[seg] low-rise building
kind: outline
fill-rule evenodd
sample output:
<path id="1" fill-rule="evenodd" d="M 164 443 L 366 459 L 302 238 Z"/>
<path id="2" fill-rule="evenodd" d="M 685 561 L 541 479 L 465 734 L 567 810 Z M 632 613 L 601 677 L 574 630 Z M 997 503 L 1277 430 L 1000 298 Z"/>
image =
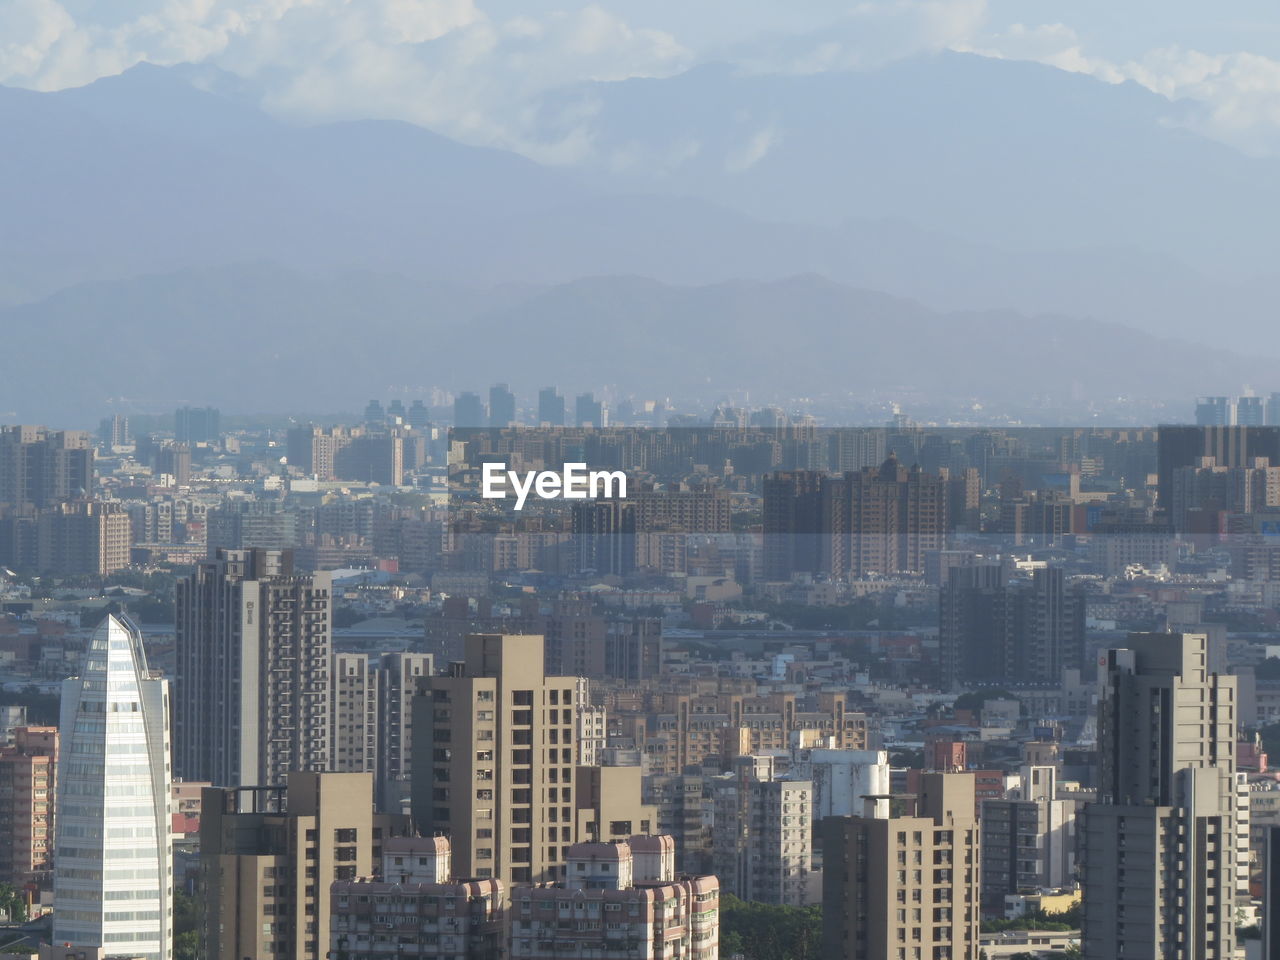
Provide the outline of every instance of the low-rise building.
<path id="1" fill-rule="evenodd" d="M 712 876 L 682 877 L 675 874 L 675 841 L 669 836 L 633 837 L 624 842 L 575 844 L 568 849 L 566 881 L 513 889 L 510 910 L 510 960 L 557 960 L 568 956 L 580 960 L 614 960 L 622 956 L 648 958 L 681 958 L 685 960 L 719 960 L 719 882 Z"/>
<path id="2" fill-rule="evenodd" d="M 504 889 L 500 879 L 490 878 L 450 881 L 450 847 L 447 837 L 398 837 L 384 840 L 379 877 L 335 881 L 330 888 L 329 956 L 335 960 L 373 960 L 377 958 L 416 958 L 422 960 L 499 960 L 505 950 Z"/>

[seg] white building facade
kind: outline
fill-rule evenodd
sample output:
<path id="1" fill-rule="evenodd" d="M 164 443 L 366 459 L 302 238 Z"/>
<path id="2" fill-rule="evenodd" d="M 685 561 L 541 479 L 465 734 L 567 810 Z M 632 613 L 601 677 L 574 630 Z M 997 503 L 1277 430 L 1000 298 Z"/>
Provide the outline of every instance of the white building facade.
<path id="1" fill-rule="evenodd" d="M 58 766 L 56 819 L 59 826 L 54 875 L 53 943 L 102 949 L 103 955 L 168 960 L 172 954 L 172 855 L 170 743 L 167 681 L 150 677 L 139 632 L 123 620 L 109 615 L 92 635 L 80 676 L 64 680 L 60 720 L 62 743 Z"/>

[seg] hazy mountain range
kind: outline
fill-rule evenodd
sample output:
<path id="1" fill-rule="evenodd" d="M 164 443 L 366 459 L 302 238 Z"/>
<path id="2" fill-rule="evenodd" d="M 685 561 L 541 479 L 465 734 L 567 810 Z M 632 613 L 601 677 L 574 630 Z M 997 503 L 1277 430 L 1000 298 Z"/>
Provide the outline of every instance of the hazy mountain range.
<path id="1" fill-rule="evenodd" d="M 0 322 L 12 347 L 0 354 L 0 415 L 97 417 L 108 397 L 130 397 L 142 406 L 189 399 L 244 410 L 333 404 L 317 383 L 360 401 L 397 383 L 479 387 L 495 379 L 581 388 L 609 383 L 650 394 L 768 387 L 779 395 L 928 389 L 954 397 L 1135 395 L 1182 401 L 1196 392 L 1274 387 L 1265 357 L 1280 355 L 1273 319 L 1280 164 L 1248 157 L 1177 127 L 1178 105 L 1131 85 L 1114 86 L 1036 65 L 951 54 L 896 63 L 877 72 L 774 77 L 707 66 L 670 79 L 572 86 L 545 97 L 535 120 L 548 144 L 573 132 L 587 144 L 575 164 L 549 168 L 511 152 L 467 146 L 400 122 L 369 120 L 304 127 L 279 122 L 255 107 L 253 91 L 193 69 L 142 66 L 84 88 L 44 94 L 0 87 Z"/>
<path id="2" fill-rule="evenodd" d="M 1225 390 L 1243 376 L 1263 383 L 1274 363 L 1148 335 L 1122 325 L 1047 316 L 1031 318 L 1006 310 L 940 314 L 916 303 L 806 275 L 779 281 L 735 281 L 705 286 L 674 286 L 639 277 L 596 277 L 553 286 L 509 284 L 485 289 L 407 280 L 401 276 L 371 273 L 312 274 L 273 264 L 190 269 L 163 276 L 80 284 L 40 301 L 0 310 L 8 348 L 0 356 L 0 382 L 6 400 L 0 418 L 58 418 L 65 423 L 88 423 L 107 410 L 165 410 L 186 401 L 211 402 L 232 410 L 360 409 L 369 396 L 421 396 L 442 380 L 478 390 L 501 378 L 526 398 L 548 383 L 579 391 L 610 386 L 645 397 L 719 396 L 748 389 L 758 401 L 821 398 L 828 407 L 877 399 L 950 402 L 958 411 L 977 401 L 1065 411 L 1127 395 L 1182 404 L 1190 381 Z"/>

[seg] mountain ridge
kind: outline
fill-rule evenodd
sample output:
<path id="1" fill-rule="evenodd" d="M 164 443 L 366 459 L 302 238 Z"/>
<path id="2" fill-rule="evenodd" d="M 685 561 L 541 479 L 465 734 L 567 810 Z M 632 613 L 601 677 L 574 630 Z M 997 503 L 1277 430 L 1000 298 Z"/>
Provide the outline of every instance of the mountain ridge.
<path id="1" fill-rule="evenodd" d="M 315 273 L 270 264 L 254 263 L 84 284 L 0 313 L 12 349 L 0 356 L 0 411 L 72 425 L 91 425 L 106 409 L 155 413 L 185 402 L 213 404 L 231 412 L 253 409 L 356 409 L 372 394 L 478 389 L 500 377 L 526 396 L 550 382 L 572 391 L 609 388 L 623 395 L 714 398 L 726 391 L 746 389 L 777 402 L 819 396 L 834 409 L 858 396 L 1014 404 L 1021 400 L 1083 413 L 1090 398 L 1134 397 L 1155 403 L 1181 404 L 1194 392 L 1230 392 L 1244 382 L 1262 382 L 1275 361 L 1159 338 L 1109 322 L 995 311 L 944 313 L 882 293 L 852 288 L 817 275 L 683 287 L 635 276 L 584 277 L 566 284 L 477 288 L 372 272 Z"/>

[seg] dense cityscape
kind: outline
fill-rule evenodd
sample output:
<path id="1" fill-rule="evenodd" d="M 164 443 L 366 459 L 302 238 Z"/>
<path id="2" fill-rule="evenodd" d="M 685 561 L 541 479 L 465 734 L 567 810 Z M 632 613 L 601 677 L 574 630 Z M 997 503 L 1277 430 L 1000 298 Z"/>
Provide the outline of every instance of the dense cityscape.
<path id="1" fill-rule="evenodd" d="M 116 414 L 92 431 L 0 426 L 0 821 L 12 829 L 0 852 L 6 949 L 48 957 L 227 958 L 817 958 L 1234 957 L 1270 938 L 1280 792 L 1267 752 L 1280 748 L 1280 397 L 1200 398 L 1190 423 L 1138 428 L 966 428 L 920 423 L 899 412 L 881 427 L 829 427 L 804 414 L 723 404 L 704 418 L 655 402 L 567 401 L 554 387 L 520 399 L 502 384 L 443 403 L 375 401 L 349 422 L 229 425 L 216 409 L 186 407 L 141 425 Z M 629 486 L 600 499 L 539 493 L 523 506 L 477 495 L 485 462 L 528 469 L 578 462 L 623 473 Z"/>
<path id="2" fill-rule="evenodd" d="M 1280 960 L 1280 18 L 1273 0 L 813 0 L 0 0 L 0 960 Z"/>

